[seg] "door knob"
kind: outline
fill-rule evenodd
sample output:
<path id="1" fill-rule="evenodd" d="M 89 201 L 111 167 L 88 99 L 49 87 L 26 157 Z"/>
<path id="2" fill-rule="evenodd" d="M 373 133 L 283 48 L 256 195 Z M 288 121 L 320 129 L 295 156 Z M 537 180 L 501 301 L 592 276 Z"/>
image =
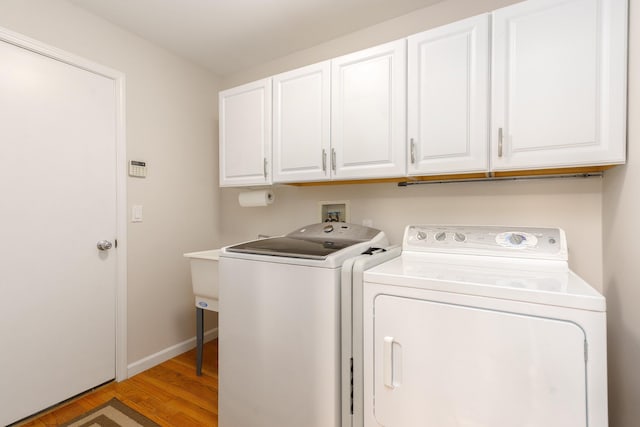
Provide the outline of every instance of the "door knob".
<path id="1" fill-rule="evenodd" d="M 112 248 L 112 244 L 110 241 L 104 240 L 102 240 L 97 242 L 97 248 L 102 251 L 108 250 Z"/>

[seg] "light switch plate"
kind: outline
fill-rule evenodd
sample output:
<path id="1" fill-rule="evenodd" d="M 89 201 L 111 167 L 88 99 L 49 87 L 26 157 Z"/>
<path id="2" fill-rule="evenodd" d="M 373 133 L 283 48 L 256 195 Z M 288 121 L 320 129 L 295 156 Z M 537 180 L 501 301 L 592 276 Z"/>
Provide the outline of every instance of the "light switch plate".
<path id="1" fill-rule="evenodd" d="M 142 222 L 143 218 L 143 206 L 141 205 L 133 205 L 132 208 L 132 222 Z"/>

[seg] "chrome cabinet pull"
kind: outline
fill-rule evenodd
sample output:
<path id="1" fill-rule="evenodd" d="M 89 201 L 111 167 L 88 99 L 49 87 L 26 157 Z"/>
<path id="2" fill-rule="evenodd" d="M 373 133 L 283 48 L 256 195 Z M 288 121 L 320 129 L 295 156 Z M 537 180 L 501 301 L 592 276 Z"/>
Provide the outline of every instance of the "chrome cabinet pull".
<path id="1" fill-rule="evenodd" d="M 263 170 L 264 178 L 267 179 L 267 161 L 266 156 L 263 160 Z"/>
<path id="2" fill-rule="evenodd" d="M 415 158 L 415 142 L 413 138 L 411 138 L 410 141 L 410 156 L 411 164 L 415 164 L 416 159 Z"/>
<path id="3" fill-rule="evenodd" d="M 332 148 L 331 151 L 331 157 L 332 169 L 334 173 L 336 170 L 336 152 L 334 148 Z"/>
<path id="4" fill-rule="evenodd" d="M 498 157 L 501 158 L 502 158 L 503 154 L 503 130 L 504 129 L 500 128 L 498 130 Z"/>
<path id="5" fill-rule="evenodd" d="M 322 149 L 322 168 L 323 172 L 326 172 L 326 150 L 324 149 Z"/>

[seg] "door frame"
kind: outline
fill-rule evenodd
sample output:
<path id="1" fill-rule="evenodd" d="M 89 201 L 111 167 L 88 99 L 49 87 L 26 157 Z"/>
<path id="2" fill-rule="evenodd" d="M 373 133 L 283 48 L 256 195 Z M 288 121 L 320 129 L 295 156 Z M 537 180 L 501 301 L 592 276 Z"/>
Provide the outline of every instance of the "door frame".
<path id="1" fill-rule="evenodd" d="M 117 248 L 114 252 L 116 259 L 116 313 L 115 372 L 117 382 L 124 380 L 128 378 L 127 363 L 127 209 L 127 179 L 126 156 L 125 107 L 125 74 L 119 71 L 104 66 L 63 50 L 59 49 L 23 35 L 0 27 L 0 40 L 16 46 L 87 71 L 97 74 L 114 81 L 116 92 L 115 96 L 116 102 L 116 192 L 116 230 Z"/>

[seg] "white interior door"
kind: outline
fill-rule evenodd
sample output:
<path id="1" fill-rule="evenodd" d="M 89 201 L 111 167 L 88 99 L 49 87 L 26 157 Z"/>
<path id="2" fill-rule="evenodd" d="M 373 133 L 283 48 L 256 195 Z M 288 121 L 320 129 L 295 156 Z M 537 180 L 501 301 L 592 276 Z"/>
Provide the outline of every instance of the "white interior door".
<path id="1" fill-rule="evenodd" d="M 115 80 L 5 42 L 0 42 L 0 192 L 0 335 L 2 350 L 0 354 L 0 425 L 8 424 L 109 380 L 115 378 L 115 343 L 117 266 L 115 248 L 101 252 L 95 244 L 102 239 L 114 242 L 116 235 L 116 167 L 117 93 Z"/>

